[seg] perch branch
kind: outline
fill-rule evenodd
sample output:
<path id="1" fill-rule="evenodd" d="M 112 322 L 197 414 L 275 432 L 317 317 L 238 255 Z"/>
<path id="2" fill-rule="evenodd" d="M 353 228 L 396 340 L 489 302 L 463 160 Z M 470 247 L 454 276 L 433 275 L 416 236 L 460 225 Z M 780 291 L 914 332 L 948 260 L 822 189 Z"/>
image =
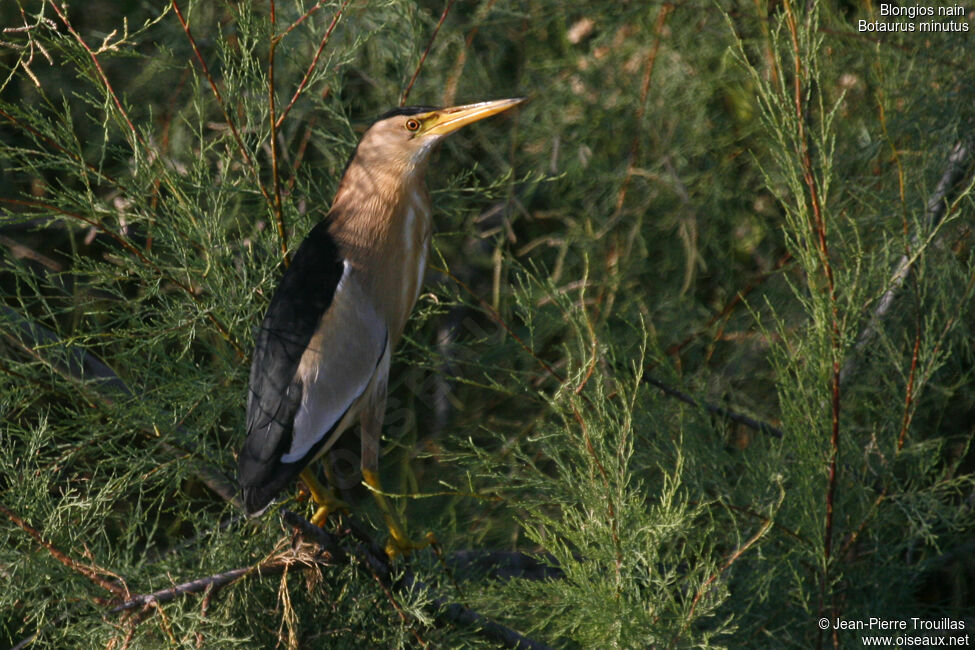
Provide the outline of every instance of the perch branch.
<path id="1" fill-rule="evenodd" d="M 517 632 L 499 624 L 468 608 L 441 597 L 434 597 L 428 607 L 435 615 L 437 621 L 443 624 L 476 628 L 482 636 L 507 648 L 515 648 L 527 650 L 543 650 L 548 647 Z M 407 568 L 398 581 L 394 581 L 392 567 L 386 554 L 364 530 L 351 519 L 346 519 L 348 532 L 358 541 L 355 554 L 356 559 L 367 567 L 377 580 L 390 592 L 428 590 L 427 586 Z M 285 510 L 284 516 L 285 522 L 294 527 L 305 537 L 319 544 L 325 551 L 334 544 L 334 537 L 296 514 Z"/>

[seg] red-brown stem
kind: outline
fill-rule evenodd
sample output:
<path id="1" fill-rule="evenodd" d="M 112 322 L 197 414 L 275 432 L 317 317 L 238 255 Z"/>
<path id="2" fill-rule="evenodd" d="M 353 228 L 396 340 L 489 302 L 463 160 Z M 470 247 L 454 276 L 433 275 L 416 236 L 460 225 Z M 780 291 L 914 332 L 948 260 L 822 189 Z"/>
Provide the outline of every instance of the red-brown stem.
<path id="1" fill-rule="evenodd" d="M 593 445 L 585 422 L 578 409 L 573 406 L 573 415 L 580 427 L 586 448 L 603 481 L 606 492 L 607 513 L 610 524 L 611 536 L 614 544 L 615 554 L 615 573 L 618 581 L 622 570 L 623 556 L 619 531 L 619 526 L 607 471 L 597 455 Z"/>
<path id="2" fill-rule="evenodd" d="M 641 126 L 646 110 L 646 105 L 655 62 L 662 38 L 662 32 L 669 14 L 674 10 L 675 5 L 669 2 L 665 2 L 661 6 L 656 19 L 654 29 L 654 41 L 645 63 L 641 85 L 640 101 L 634 123 Z M 627 161 L 627 167 L 624 178 L 619 190 L 612 220 L 618 217 L 622 209 L 634 171 L 634 164 L 639 154 L 639 141 L 643 129 L 637 129 L 638 134 L 633 139 Z"/>
<path id="3" fill-rule="evenodd" d="M 411 78 L 400 99 L 400 106 L 405 105 L 407 99 L 436 38 L 438 33 L 448 14 L 455 0 L 448 0 L 446 5 L 422 55 Z"/>
<path id="4" fill-rule="evenodd" d="M 305 89 L 313 72 L 326 45 L 345 8 L 348 4 L 350 0 L 345 0 L 336 12 L 320 43 L 311 63 L 307 69 L 299 85 L 288 104 L 278 117 L 276 127 L 279 128 L 295 103 Z"/>
<path id="5" fill-rule="evenodd" d="M 429 644 L 422 638 L 414 625 L 411 625 L 412 617 L 405 612 L 396 599 L 395 596 L 387 583 L 371 564 L 365 563 L 374 579 L 384 593 L 392 607 L 399 617 L 402 624 L 409 627 L 412 634 L 421 647 L 425 649 L 429 648 Z"/>
<path id="6" fill-rule="evenodd" d="M 804 74 L 798 38 L 798 28 L 794 11 L 790 0 L 783 0 L 793 50 L 794 68 L 794 100 L 803 175 L 804 181 L 809 191 L 811 208 L 813 217 L 811 227 L 817 239 L 819 256 L 827 283 L 832 318 L 831 329 L 831 346 L 832 356 L 830 456 L 828 474 L 824 543 L 824 571 L 821 591 L 820 614 L 824 611 L 826 594 L 829 582 L 829 565 L 831 558 L 834 521 L 834 510 L 840 437 L 839 433 L 840 403 L 840 342 L 839 319 L 834 276 L 827 243 L 826 227 L 815 177 L 806 133 L 802 97 L 802 78 Z"/>
<path id="7" fill-rule="evenodd" d="M 714 582 L 724 573 L 749 549 L 763 537 L 768 530 L 773 524 L 773 520 L 770 516 L 764 522 L 760 529 L 740 547 L 734 551 L 720 568 L 705 581 L 698 590 L 692 600 L 690 609 L 686 618 L 686 622 L 681 631 L 685 630 L 689 624 L 698 603 L 703 596 Z M 670 645 L 673 646 L 677 639 L 675 636 Z"/>
<path id="8" fill-rule="evenodd" d="M 122 599 L 128 597 L 128 591 L 124 586 L 112 582 L 102 577 L 103 570 L 78 562 L 44 539 L 40 532 L 32 527 L 5 506 L 0 505 L 0 511 L 12 522 L 23 530 L 50 553 L 53 557 L 65 566 L 93 581 L 107 591 Z"/>
<path id="9" fill-rule="evenodd" d="M 878 101 L 879 120 L 885 137 L 890 145 L 891 153 L 898 172 L 899 195 L 902 208 L 902 229 L 905 239 L 905 255 L 909 260 L 911 253 L 911 243 L 908 236 L 910 227 L 907 214 L 905 180 L 903 167 L 899 153 L 891 140 L 887 130 L 887 124 L 883 98 Z M 901 428 L 898 436 L 897 447 L 899 453 L 903 447 L 912 416 L 912 406 L 914 399 L 914 388 L 919 352 L 921 333 L 921 321 L 919 315 L 917 316 L 915 338 L 910 369 L 905 394 L 905 402 Z M 915 292 L 917 291 L 917 282 L 916 275 L 912 275 Z"/>
<path id="10" fill-rule="evenodd" d="M 869 522 L 873 513 L 876 509 L 884 500 L 887 496 L 889 491 L 886 485 L 881 491 L 872 504 L 870 509 L 860 524 L 854 532 L 850 534 L 847 540 L 840 548 L 837 555 L 841 557 L 845 555 L 849 548 L 857 541 Z"/>
<path id="11" fill-rule="evenodd" d="M 313 14 L 319 10 L 324 4 L 325 0 L 320 0 L 315 5 L 295 21 L 283 32 L 276 37 L 277 40 L 280 40 L 296 28 Z"/>
<path id="12" fill-rule="evenodd" d="M 135 128 L 108 79 L 102 67 L 95 54 L 75 30 L 59 7 L 56 2 L 51 2 L 50 5 L 72 35 L 85 50 L 90 57 L 106 89 L 132 133 L 134 142 L 143 142 Z"/>
<path id="13" fill-rule="evenodd" d="M 904 411 L 903 415 L 901 428 L 898 436 L 897 445 L 897 451 L 900 452 L 904 446 L 908 429 L 912 418 L 912 408 L 914 397 L 914 387 L 918 362 L 921 337 L 921 328 L 920 315 L 918 315 L 917 320 L 915 337 L 908 380 L 905 393 Z"/>
<path id="14" fill-rule="evenodd" d="M 200 616 L 201 621 L 206 622 L 209 607 L 214 589 L 212 585 L 208 585 L 204 592 L 204 596 L 201 603 Z M 196 648 L 202 648 L 204 643 L 204 639 L 201 628 L 196 631 Z"/>
<path id="15" fill-rule="evenodd" d="M 275 117 L 276 107 L 274 84 L 274 60 L 276 47 L 280 39 L 273 35 L 276 25 L 276 5 L 275 0 L 270 0 L 270 17 L 272 38 L 269 45 L 268 56 L 268 87 L 270 140 L 272 175 L 273 208 L 283 262 L 286 268 L 290 265 L 287 243 L 287 235 L 284 223 L 282 207 L 279 173 L 277 131 L 277 125 Z"/>
<path id="16" fill-rule="evenodd" d="M 177 1 L 171 0 L 171 4 L 178 19 L 188 39 L 205 77 L 208 82 L 227 123 L 238 146 L 241 155 L 251 170 L 259 189 L 268 205 L 272 203 L 271 197 L 261 181 L 258 167 L 248 152 L 234 122 L 231 118 L 223 98 L 214 79 L 213 78 Z"/>

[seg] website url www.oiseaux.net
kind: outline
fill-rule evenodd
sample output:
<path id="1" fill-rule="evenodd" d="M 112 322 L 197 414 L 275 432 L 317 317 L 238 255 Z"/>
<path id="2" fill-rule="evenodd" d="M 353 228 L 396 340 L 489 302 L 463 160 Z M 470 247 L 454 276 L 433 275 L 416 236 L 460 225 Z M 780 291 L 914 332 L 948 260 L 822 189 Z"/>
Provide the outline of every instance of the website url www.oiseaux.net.
<path id="1" fill-rule="evenodd" d="M 921 648 L 940 647 L 956 647 L 969 646 L 969 635 L 951 636 L 911 636 L 900 635 L 896 636 L 863 636 L 861 640 L 864 647 L 917 647 Z"/>

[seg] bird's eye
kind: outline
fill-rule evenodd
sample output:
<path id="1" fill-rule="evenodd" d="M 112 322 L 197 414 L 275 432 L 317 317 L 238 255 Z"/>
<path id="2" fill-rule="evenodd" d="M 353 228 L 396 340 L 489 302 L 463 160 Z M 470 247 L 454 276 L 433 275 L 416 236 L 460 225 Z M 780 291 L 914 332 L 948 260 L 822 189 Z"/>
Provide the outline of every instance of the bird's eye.
<path id="1" fill-rule="evenodd" d="M 420 127 L 420 123 L 418 120 L 410 118 L 412 119 L 407 120 L 406 125 L 407 130 L 413 132 L 417 131 Z"/>

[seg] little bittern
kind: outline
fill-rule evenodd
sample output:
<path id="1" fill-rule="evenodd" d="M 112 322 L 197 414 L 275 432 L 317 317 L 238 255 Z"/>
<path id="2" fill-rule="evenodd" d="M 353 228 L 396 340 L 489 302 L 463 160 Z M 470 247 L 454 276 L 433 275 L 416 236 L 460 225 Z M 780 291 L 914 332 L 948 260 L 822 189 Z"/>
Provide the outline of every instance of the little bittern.
<path id="1" fill-rule="evenodd" d="M 378 475 L 378 459 L 391 355 L 419 295 L 432 228 L 431 203 L 423 178 L 431 152 L 438 141 L 465 125 L 509 109 L 524 100 L 506 99 L 442 109 L 413 107 L 395 109 L 380 117 L 364 134 L 347 167 L 328 214 L 304 239 L 274 294 L 257 337 L 251 368 L 247 410 L 247 437 L 239 455 L 238 472 L 245 512 L 252 517 L 262 513 L 279 493 L 301 473 L 319 507 L 312 521 L 323 524 L 330 510 L 344 505 L 316 481 L 306 466 L 324 454 L 357 419 L 361 426 L 361 465 L 363 480 L 372 490 L 390 528 L 392 550 L 407 550 L 414 546 L 383 497 Z"/>

